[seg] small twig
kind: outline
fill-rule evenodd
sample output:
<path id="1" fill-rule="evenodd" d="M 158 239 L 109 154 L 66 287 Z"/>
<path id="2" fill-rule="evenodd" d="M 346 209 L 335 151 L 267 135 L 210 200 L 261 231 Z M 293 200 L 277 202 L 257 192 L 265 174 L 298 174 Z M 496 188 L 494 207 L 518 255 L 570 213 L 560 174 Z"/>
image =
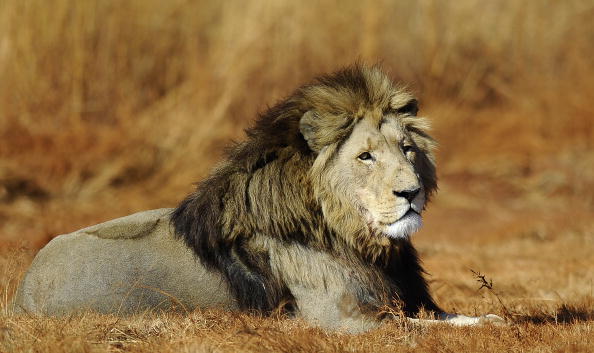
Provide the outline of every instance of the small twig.
<path id="1" fill-rule="evenodd" d="M 499 303 L 505 315 L 508 319 L 512 319 L 513 316 L 510 311 L 507 307 L 503 302 L 498 293 L 494 290 L 493 283 L 492 279 L 487 279 L 485 275 L 481 274 L 479 271 L 475 271 L 472 269 L 470 269 L 476 280 L 481 286 L 478 288 L 478 292 L 485 287 L 489 292 L 493 294 Z"/>
<path id="2" fill-rule="evenodd" d="M 479 272 L 471 269 L 469 270 L 474 274 L 475 278 L 481 285 L 478 290 L 481 290 L 482 288 L 486 288 L 492 291 L 493 289 L 493 284 L 492 279 L 487 281 L 486 277 Z"/>

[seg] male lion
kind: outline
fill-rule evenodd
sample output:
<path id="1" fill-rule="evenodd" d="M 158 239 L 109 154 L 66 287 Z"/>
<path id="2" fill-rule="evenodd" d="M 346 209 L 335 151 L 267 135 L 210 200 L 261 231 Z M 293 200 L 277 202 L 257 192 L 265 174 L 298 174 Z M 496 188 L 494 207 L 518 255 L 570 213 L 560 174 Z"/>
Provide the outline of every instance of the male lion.
<path id="1" fill-rule="evenodd" d="M 101 312 L 125 314 L 150 309 L 197 308 L 216 307 L 268 313 L 279 308 L 323 327 L 359 333 L 381 323 L 383 308 L 397 303 L 407 316 L 413 316 L 423 308 L 454 324 L 471 324 L 495 318 L 491 316 L 475 318 L 446 314 L 437 306 L 429 293 L 417 255 L 409 237 L 421 227 L 421 213 L 437 186 L 433 151 L 435 143 L 428 134 L 428 121 L 417 116 L 417 102 L 409 92 L 395 84 L 378 68 L 355 66 L 315 80 L 265 112 L 247 132 L 247 140 L 234 146 L 225 160 L 177 208 L 142 212 L 57 237 L 39 252 L 24 279 L 15 299 L 15 309 L 33 313 L 62 314 L 91 309 Z"/>

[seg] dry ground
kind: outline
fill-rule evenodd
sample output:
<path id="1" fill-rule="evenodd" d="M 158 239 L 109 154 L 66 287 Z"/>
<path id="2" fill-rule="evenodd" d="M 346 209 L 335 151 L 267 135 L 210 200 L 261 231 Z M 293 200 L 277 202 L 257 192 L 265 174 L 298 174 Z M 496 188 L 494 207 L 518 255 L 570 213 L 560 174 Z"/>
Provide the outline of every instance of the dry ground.
<path id="1" fill-rule="evenodd" d="M 531 1 L 325 1 L 308 4 L 287 1 L 221 2 L 174 0 L 77 0 L 0 0 L 0 294 L 0 351 L 30 352 L 115 351 L 147 352 L 320 351 L 476 351 L 573 352 L 594 351 L 594 81 L 594 2 L 585 0 Z M 441 146 L 438 155 L 440 190 L 425 216 L 425 227 L 414 239 L 430 275 L 431 289 L 444 309 L 472 315 L 495 312 L 511 321 L 508 327 L 455 328 L 451 327 L 414 328 L 397 321 L 378 330 L 357 336 L 327 333 L 296 320 L 207 311 L 176 315 L 148 313 L 137 317 L 120 318 L 90 314 L 60 319 L 12 316 L 4 311 L 19 278 L 37 250 L 57 234 L 143 209 L 174 206 L 217 161 L 226 141 L 242 138 L 242 131 L 260 111 L 318 73 L 330 71 L 358 60 L 381 63 L 395 77 L 409 83 L 422 100 L 421 113 L 433 119 L 434 133 Z M 486 276 L 493 288 L 482 288 L 472 270 Z"/>

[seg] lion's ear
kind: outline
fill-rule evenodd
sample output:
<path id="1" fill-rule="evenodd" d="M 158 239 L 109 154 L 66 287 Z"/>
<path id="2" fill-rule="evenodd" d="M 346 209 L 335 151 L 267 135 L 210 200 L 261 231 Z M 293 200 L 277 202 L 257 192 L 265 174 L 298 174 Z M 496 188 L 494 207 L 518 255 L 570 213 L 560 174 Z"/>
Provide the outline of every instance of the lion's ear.
<path id="1" fill-rule="evenodd" d="M 318 152 L 321 147 L 318 142 L 316 137 L 317 127 L 316 129 L 317 116 L 315 112 L 310 110 L 305 113 L 301 118 L 299 123 L 299 127 L 300 131 L 310 148 L 314 151 Z"/>

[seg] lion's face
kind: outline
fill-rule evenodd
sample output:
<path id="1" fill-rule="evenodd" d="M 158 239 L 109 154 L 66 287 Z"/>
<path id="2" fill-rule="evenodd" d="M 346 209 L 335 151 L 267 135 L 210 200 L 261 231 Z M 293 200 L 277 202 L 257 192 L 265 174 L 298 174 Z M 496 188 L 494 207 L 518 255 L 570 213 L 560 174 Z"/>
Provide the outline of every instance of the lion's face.
<path id="1" fill-rule="evenodd" d="M 368 119 L 361 119 L 354 128 L 349 138 L 344 141 L 330 165 L 329 172 L 342 197 L 346 202 L 350 202 L 375 233 L 379 232 L 391 238 L 405 238 L 422 227 L 421 215 L 425 202 L 425 190 L 415 167 L 415 161 L 418 149 L 399 117 L 389 114 L 384 116 L 379 127 Z"/>
<path id="2" fill-rule="evenodd" d="M 437 186 L 433 153 L 436 144 L 429 134 L 430 127 L 427 119 L 416 116 L 418 105 L 413 95 L 404 88 L 396 85 L 380 69 L 355 67 L 321 79 L 317 83 L 303 88 L 294 100 L 302 113 L 299 119 L 299 131 L 315 158 L 309 172 L 313 195 L 321 207 L 325 223 L 346 242 L 373 257 L 391 243 L 385 238 L 406 238 L 421 227 L 421 211 Z M 380 233 L 387 237 L 377 237 Z"/>

